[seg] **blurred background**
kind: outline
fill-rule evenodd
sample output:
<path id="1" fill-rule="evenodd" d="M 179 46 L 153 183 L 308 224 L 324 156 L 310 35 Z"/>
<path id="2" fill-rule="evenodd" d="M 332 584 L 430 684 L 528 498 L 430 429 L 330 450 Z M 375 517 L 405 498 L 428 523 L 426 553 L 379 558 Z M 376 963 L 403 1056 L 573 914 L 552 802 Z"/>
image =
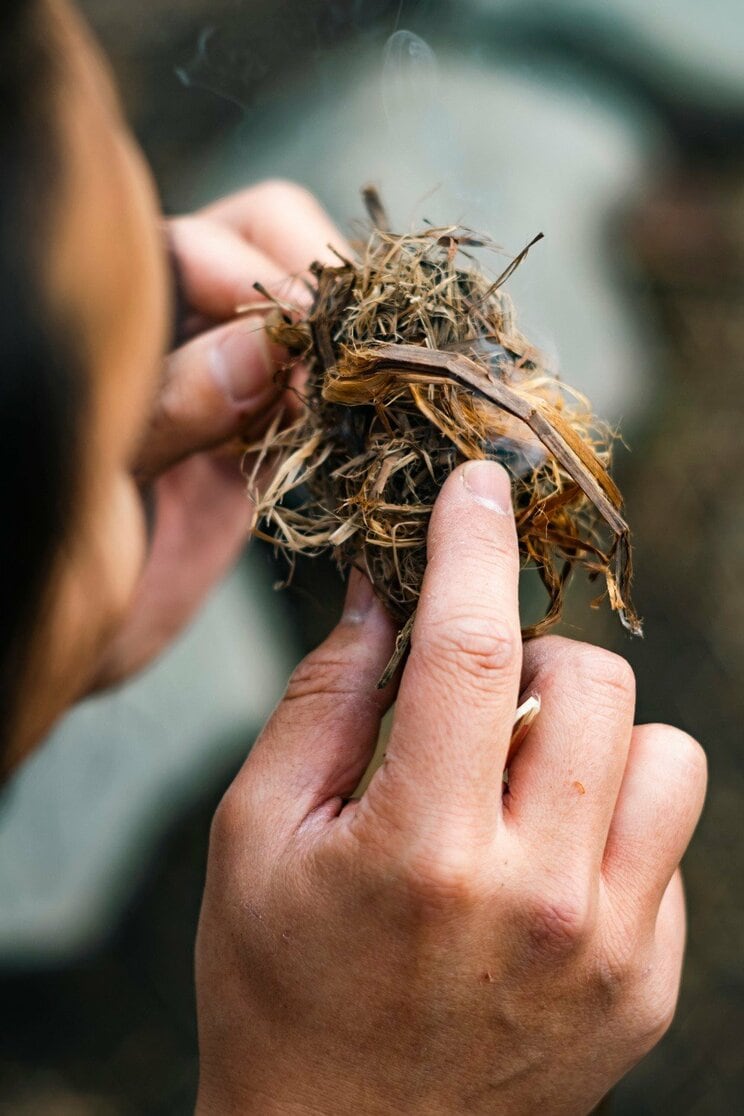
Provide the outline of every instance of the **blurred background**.
<path id="1" fill-rule="evenodd" d="M 637 543 L 637 603 L 647 625 L 645 641 L 631 641 L 611 616 L 585 608 L 591 592 L 576 586 L 562 630 L 620 650 L 638 670 L 640 720 L 672 721 L 701 739 L 708 752 L 712 776 L 707 808 L 685 866 L 691 919 L 686 974 L 677 1020 L 668 1038 L 616 1091 L 617 1114 L 725 1114 L 742 1111 L 744 1007 L 744 764 L 741 751 L 744 720 L 744 377 L 744 12 L 735 0 L 396 0 L 87 0 L 82 5 L 112 59 L 131 121 L 153 165 L 167 212 L 179 212 L 265 176 L 291 176 L 315 191 L 345 231 L 360 214 L 359 187 L 375 181 L 398 228 L 427 219 L 473 225 L 514 253 L 539 230 L 547 236 L 510 282 L 523 328 L 626 438 L 616 464 Z M 191 961 L 211 812 L 298 659 L 333 623 L 339 602 L 339 580 L 327 564 L 303 565 L 292 590 L 271 593 L 277 573 L 271 554 L 256 546 L 176 648 L 142 678 L 75 711 L 0 796 L 0 1112 L 41 1116 L 163 1116 L 190 1111 L 197 1076 Z"/>

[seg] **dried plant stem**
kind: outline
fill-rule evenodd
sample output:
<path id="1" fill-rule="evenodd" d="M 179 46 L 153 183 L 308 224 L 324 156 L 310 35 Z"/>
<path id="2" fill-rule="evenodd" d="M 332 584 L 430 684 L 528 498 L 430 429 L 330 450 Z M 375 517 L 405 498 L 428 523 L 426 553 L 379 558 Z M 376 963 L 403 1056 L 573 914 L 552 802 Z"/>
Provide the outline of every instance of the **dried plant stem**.
<path id="1" fill-rule="evenodd" d="M 263 493 L 250 485 L 257 505 L 256 532 L 288 555 L 291 570 L 295 555 L 332 552 L 342 569 L 355 565 L 365 570 L 401 628 L 395 655 L 380 683 L 386 684 L 406 651 L 424 572 L 428 521 L 436 495 L 449 474 L 465 459 L 499 460 L 511 472 L 519 541 L 523 560 L 537 568 L 550 599 L 542 621 L 525 629 L 525 637 L 541 633 L 559 618 L 570 573 L 578 564 L 604 579 L 610 603 L 630 631 L 640 635 L 641 627 L 630 600 L 632 569 L 630 538 L 619 491 L 609 475 L 611 435 L 592 415 L 584 399 L 560 383 L 514 326 L 512 305 L 501 288 L 531 244 L 492 282 L 471 262 L 459 264 L 464 247 L 493 247 L 483 238 L 454 227 L 403 235 L 392 234 L 377 194 L 369 192 L 367 206 L 377 226 L 355 260 L 334 267 L 314 265 L 315 300 L 308 318 L 299 321 L 282 305 L 268 327 L 273 338 L 289 347 L 309 369 L 302 417 L 286 430 L 274 426 L 262 447 L 259 463 L 274 457 L 274 475 Z"/>

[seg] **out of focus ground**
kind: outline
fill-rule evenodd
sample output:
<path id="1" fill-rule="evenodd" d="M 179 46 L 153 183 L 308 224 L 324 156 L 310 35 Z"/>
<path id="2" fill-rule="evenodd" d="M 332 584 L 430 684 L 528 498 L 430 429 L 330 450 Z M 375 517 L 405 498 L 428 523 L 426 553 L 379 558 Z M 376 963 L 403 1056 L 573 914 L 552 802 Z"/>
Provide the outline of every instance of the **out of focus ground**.
<path id="1" fill-rule="evenodd" d="M 704 10 L 686 1 L 650 6 L 623 0 L 611 6 L 567 0 L 552 5 L 424 2 L 404 5 L 401 24 L 426 40 L 407 56 L 389 48 L 399 4 L 376 0 L 323 3 L 141 0 L 85 0 L 114 60 L 129 108 L 171 209 L 265 174 L 292 174 L 314 187 L 342 223 L 357 210 L 356 189 L 368 176 L 379 180 L 397 217 L 413 212 L 470 221 L 514 249 L 541 227 L 547 232 L 544 257 L 532 256 L 513 290 L 532 327 L 612 419 L 620 419 L 632 452 L 620 456 L 619 474 L 637 541 L 637 601 L 646 623 L 646 640 L 630 642 L 604 614 L 587 614 L 577 595 L 564 630 L 612 646 L 630 659 L 639 675 L 639 719 L 672 721 L 701 739 L 710 757 L 711 786 L 704 818 L 685 865 L 690 915 L 688 960 L 678 1018 L 667 1040 L 617 1089 L 616 1113 L 718 1116 L 742 1110 L 744 1014 L 744 732 L 744 170 L 744 85 L 738 69 L 744 38 L 735 6 L 722 0 Z M 137 815 L 123 830 L 108 905 L 75 944 L 74 925 L 68 923 L 66 959 L 43 947 L 55 924 L 41 911 L 26 950 L 7 948 L 0 982 L 0 1112 L 62 1116 L 184 1113 L 192 1103 L 196 1069 L 190 963 L 211 810 L 248 740 L 252 715 L 270 698 L 271 680 L 262 680 L 251 708 L 233 716 L 220 742 L 206 738 L 188 765 L 174 745 L 173 770 L 192 772 L 190 788 L 170 815 L 168 832 L 148 828 Z M 267 602 L 268 556 L 259 551 L 243 577 L 245 592 L 261 601 L 263 632 L 281 630 L 275 671 L 298 655 L 287 628 L 307 647 L 331 624 L 339 592 L 329 567 L 302 568 L 300 588 Z M 34 855 L 32 817 L 20 819 L 13 851 L 16 878 Z M 98 722 L 99 748 L 126 769 L 126 738 Z M 446 130 L 468 102 L 479 121 Z M 70 895 L 89 893 L 63 860 Z M 44 797 L 43 765 L 39 785 L 20 789 Z M 169 773 L 152 768 L 150 786 Z"/>

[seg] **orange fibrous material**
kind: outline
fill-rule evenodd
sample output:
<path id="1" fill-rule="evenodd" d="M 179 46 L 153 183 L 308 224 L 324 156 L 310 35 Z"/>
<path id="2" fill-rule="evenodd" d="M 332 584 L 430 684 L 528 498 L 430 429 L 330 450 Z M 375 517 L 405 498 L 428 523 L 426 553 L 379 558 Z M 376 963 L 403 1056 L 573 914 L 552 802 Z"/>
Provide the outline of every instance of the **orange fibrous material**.
<path id="1" fill-rule="evenodd" d="M 560 618 L 570 575 L 579 566 L 604 582 L 609 603 L 632 633 L 642 632 L 630 598 L 632 571 L 630 536 L 619 491 L 608 473 L 614 434 L 594 417 L 585 398 L 562 383 L 517 328 L 511 300 L 502 287 L 531 244 L 496 279 L 488 277 L 472 257 L 471 249 L 496 247 L 461 227 L 429 228 L 414 234 L 392 234 L 377 196 L 369 190 L 366 201 L 375 226 L 353 259 L 340 258 L 339 266 L 312 265 L 314 303 L 306 318 L 280 306 L 266 325 L 273 339 L 287 346 L 307 370 L 301 416 L 284 430 L 275 425 L 262 445 L 250 490 L 256 504 L 256 534 L 271 540 L 293 562 L 295 555 L 331 552 L 341 568 L 363 568 L 401 629 L 398 651 L 384 682 L 405 651 L 425 572 L 427 527 L 435 498 L 449 474 L 465 460 L 494 459 L 510 472 L 521 557 L 537 570 L 548 594 L 543 619 L 524 629 L 525 638 L 542 633 Z M 254 480 L 269 453 L 273 459 L 272 479 L 260 493 Z"/>

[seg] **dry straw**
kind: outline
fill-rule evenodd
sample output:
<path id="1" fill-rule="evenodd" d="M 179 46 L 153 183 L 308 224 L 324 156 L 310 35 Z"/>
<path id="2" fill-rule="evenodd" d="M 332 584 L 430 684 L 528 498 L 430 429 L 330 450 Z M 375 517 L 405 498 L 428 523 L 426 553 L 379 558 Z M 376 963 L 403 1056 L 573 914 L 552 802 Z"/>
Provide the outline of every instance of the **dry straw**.
<path id="1" fill-rule="evenodd" d="M 603 580 L 611 606 L 631 633 L 642 633 L 630 599 L 632 570 L 629 531 L 622 513 L 622 497 L 608 473 L 613 434 L 593 417 L 586 399 L 560 382 L 515 326 L 513 306 L 502 286 L 540 236 L 524 249 L 495 280 L 488 277 L 472 257 L 471 250 L 496 246 L 460 227 L 432 228 L 404 236 L 391 232 L 378 196 L 371 188 L 364 193 L 373 228 L 353 260 L 339 257 L 339 266 L 312 265 L 313 307 L 305 319 L 278 302 L 266 328 L 307 369 L 301 417 L 284 430 L 276 423 L 262 444 L 249 484 L 256 507 L 255 534 L 272 542 L 294 564 L 295 555 L 332 553 L 342 571 L 354 565 L 364 570 L 401 628 L 396 653 L 379 684 L 386 684 L 406 650 L 425 571 L 427 526 L 434 501 L 448 475 L 466 459 L 494 459 L 510 471 L 521 556 L 539 572 L 549 598 L 543 619 L 523 631 L 526 638 L 543 632 L 560 618 L 569 577 L 577 565 Z M 269 455 L 272 460 L 271 481 L 260 493 L 255 480 Z"/>

